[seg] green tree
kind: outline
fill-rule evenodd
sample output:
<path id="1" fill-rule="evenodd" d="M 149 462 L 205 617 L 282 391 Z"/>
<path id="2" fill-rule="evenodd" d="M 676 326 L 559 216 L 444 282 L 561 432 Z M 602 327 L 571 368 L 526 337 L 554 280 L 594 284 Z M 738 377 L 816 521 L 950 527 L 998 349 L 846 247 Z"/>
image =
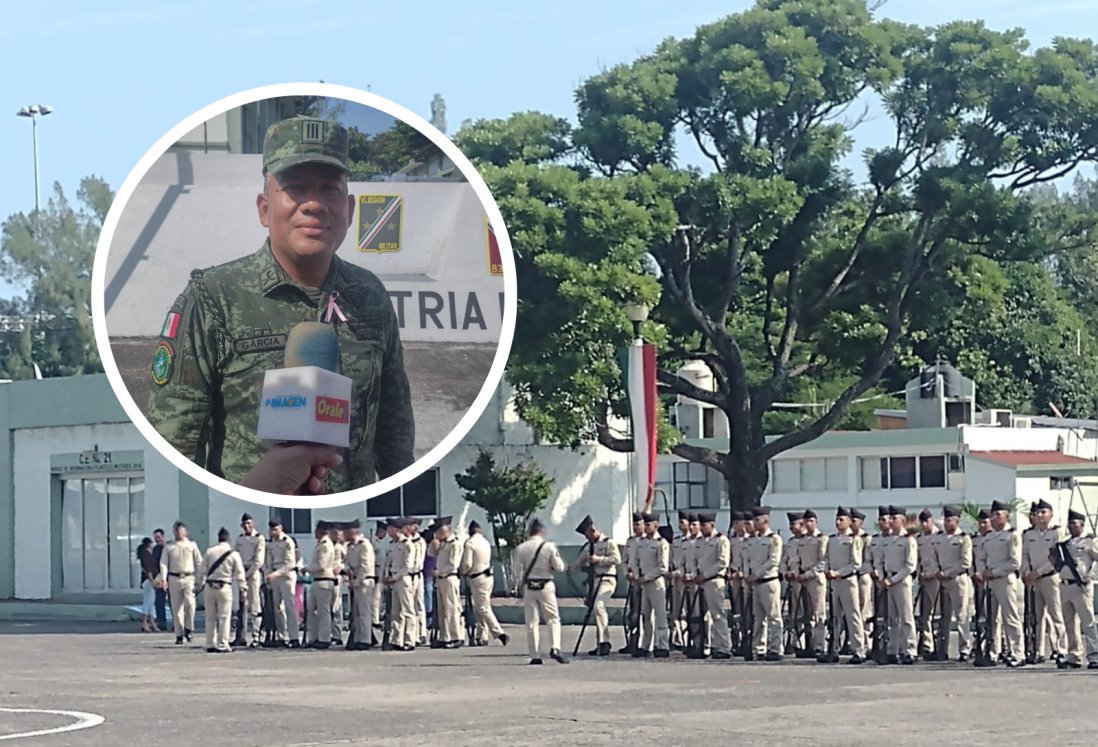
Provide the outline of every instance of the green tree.
<path id="1" fill-rule="evenodd" d="M 957 22 L 930 29 L 877 20 L 860 0 L 760 0 L 753 9 L 701 27 L 691 38 L 666 40 L 655 52 L 593 76 L 577 90 L 578 124 L 564 149 L 537 129 L 540 141 L 522 144 L 513 160 L 497 149 L 481 148 L 482 171 L 499 203 L 516 249 L 523 300 L 509 370 L 520 413 L 548 438 L 569 443 L 594 435 L 608 447 L 630 451 L 633 445 L 608 429 L 608 412 L 622 412 L 621 378 L 613 351 L 630 337 L 620 304 L 640 300 L 656 307 L 644 332 L 661 345 L 659 381 L 665 391 L 713 405 L 728 415 L 731 435 L 728 451 L 678 443 L 673 452 L 723 473 L 735 508 L 756 505 L 769 480 L 768 460 L 843 423 L 854 404 L 875 392 L 908 332 L 918 300 L 977 255 L 998 261 L 1031 259 L 1049 250 L 1049 210 L 1024 195 L 1028 188 L 1059 178 L 1098 153 L 1098 98 L 1092 94 L 1098 55 L 1090 42 L 1062 40 L 1030 53 L 1021 31 L 994 32 L 979 22 Z M 843 163 L 862 119 L 854 112 L 868 100 L 880 106 L 892 130 L 886 142 L 863 153 L 869 179 L 860 185 Z M 814 388 L 828 398 L 818 413 L 791 423 L 775 438 L 766 437 L 778 402 Z M 488 144 L 522 136 L 519 119 L 471 123 L 458 141 Z M 703 391 L 676 373 L 684 361 L 701 360 L 713 371 L 717 391 Z M 675 144 L 684 133 L 707 164 L 705 171 L 680 167 Z"/>
<path id="2" fill-rule="evenodd" d="M 465 500 L 484 510 L 491 525 L 498 558 L 502 560 L 504 546 L 511 552 L 526 538 L 527 527 L 536 513 L 544 507 L 551 493 L 553 481 L 532 461 L 512 466 L 498 467 L 489 451 L 481 450 L 475 462 L 462 474 L 455 475 L 456 482 L 465 493 Z M 503 563 L 509 589 L 517 588 L 515 570 L 510 563 Z"/>
<path id="3" fill-rule="evenodd" d="M 416 160 L 422 160 L 438 153 L 437 147 L 424 135 L 406 123 L 399 121 L 392 128 L 371 137 L 354 127 L 349 128 L 349 156 L 352 172 L 351 179 L 355 181 L 368 181 L 393 174 Z"/>
<path id="4" fill-rule="evenodd" d="M 30 287 L 26 298 L 12 303 L 4 312 L 17 321 L 0 328 L 0 374 L 7 378 L 27 378 L 34 375 L 33 367 L 36 363 L 46 377 L 102 372 L 91 319 L 90 279 L 96 243 L 113 195 L 106 183 L 97 177 L 85 177 L 78 191 L 79 206 L 70 205 L 59 184 L 55 184 L 53 196 L 42 211 L 11 215 L 0 228 L 0 276 L 11 283 L 26 283 Z"/>

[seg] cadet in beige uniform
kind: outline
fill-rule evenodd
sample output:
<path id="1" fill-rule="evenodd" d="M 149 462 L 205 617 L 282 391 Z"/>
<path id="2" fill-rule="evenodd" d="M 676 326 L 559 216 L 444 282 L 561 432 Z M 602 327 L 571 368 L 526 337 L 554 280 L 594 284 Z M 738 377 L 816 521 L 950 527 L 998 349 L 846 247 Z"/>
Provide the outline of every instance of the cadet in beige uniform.
<path id="1" fill-rule="evenodd" d="M 195 575 L 202 569 L 202 557 L 197 544 L 188 538 L 187 528 L 180 520 L 173 524 L 174 540 L 166 544 L 161 556 L 160 567 L 160 577 L 166 579 L 169 593 L 176 639 L 176 645 L 181 645 L 184 640 L 191 642 L 194 628 L 195 606 Z"/>
<path id="2" fill-rule="evenodd" d="M 642 515 L 646 535 L 635 543 L 632 558 L 632 571 L 640 590 L 640 625 L 641 639 L 637 650 L 632 653 L 634 657 L 642 658 L 650 656 L 665 658 L 669 656 L 669 635 L 666 602 L 666 577 L 669 572 L 670 545 L 659 534 L 659 521 L 657 515 L 646 513 Z"/>
<path id="3" fill-rule="evenodd" d="M 385 582 L 391 589 L 391 624 L 390 639 L 394 650 L 403 651 L 414 651 L 417 638 L 417 624 L 415 604 L 415 586 L 413 573 L 416 551 L 406 530 L 407 519 L 391 519 L 388 525 L 392 532 L 390 545 L 386 558 Z"/>
<path id="4" fill-rule="evenodd" d="M 858 579 L 858 573 L 863 564 L 864 540 L 853 531 L 850 510 L 840 506 L 836 512 L 836 524 L 837 532 L 830 537 L 827 544 L 827 566 L 828 592 L 831 601 L 832 629 L 835 638 L 834 649 L 838 650 L 838 641 L 845 626 L 852 655 L 848 664 L 862 664 L 867 654 Z"/>
<path id="5" fill-rule="evenodd" d="M 361 522 L 357 520 L 349 523 L 344 533 L 348 543 L 344 567 L 350 591 L 351 611 L 350 630 L 348 640 L 348 650 L 369 650 L 372 646 L 372 622 L 374 618 L 374 591 L 377 585 L 376 562 L 373 545 L 361 535 Z"/>
<path id="6" fill-rule="evenodd" d="M 267 545 L 266 570 L 266 583 L 271 587 L 276 629 L 275 638 L 275 647 L 299 648 L 300 644 L 298 631 L 299 627 L 295 597 L 298 565 L 296 542 L 288 535 L 284 533 L 281 519 L 273 516 L 269 523 L 271 538 Z"/>
<path id="7" fill-rule="evenodd" d="M 751 591 L 754 621 L 752 657 L 773 661 L 781 661 L 782 632 L 781 597 L 779 566 L 782 555 L 782 539 L 770 529 L 770 506 L 756 507 L 752 512 L 754 528 L 757 534 L 746 543 L 746 572 L 745 581 Z"/>
<path id="8" fill-rule="evenodd" d="M 229 634 L 232 609 L 232 584 L 234 579 L 243 595 L 246 581 L 245 566 L 239 553 L 229 545 L 230 531 L 223 527 L 218 532 L 218 543 L 207 550 L 204 560 L 200 588 L 204 588 L 204 600 L 206 619 L 206 652 L 211 653 L 231 653 Z"/>
<path id="9" fill-rule="evenodd" d="M 680 649 L 685 645 L 685 584 L 684 580 L 685 572 L 685 547 L 689 533 L 689 521 L 687 512 L 681 511 L 678 514 L 680 534 L 671 541 L 670 556 L 670 568 L 672 591 L 672 605 L 669 623 L 670 627 L 670 642 L 673 648 Z"/>
<path id="10" fill-rule="evenodd" d="M 566 567 L 554 543 L 545 540 L 545 526 L 535 518 L 529 528 L 528 539 L 516 548 L 517 562 L 522 569 L 523 607 L 531 665 L 542 665 L 539 643 L 539 625 L 543 618 L 549 628 L 550 640 L 550 657 L 562 664 L 568 663 L 560 651 L 561 641 L 560 619 L 553 577 L 554 572 L 565 572 Z"/>
<path id="11" fill-rule="evenodd" d="M 439 517 L 435 522 L 436 560 L 436 567 L 434 571 L 435 585 L 439 609 L 435 611 L 439 616 L 439 635 L 443 648 L 457 648 L 465 644 L 465 634 L 461 619 L 460 592 L 460 580 L 459 575 L 463 551 L 463 545 L 453 532 L 451 516 Z"/>
<path id="12" fill-rule="evenodd" d="M 1024 666 L 1024 634 L 1018 608 L 1017 592 L 1015 583 L 1021 563 L 1020 537 L 1009 524 L 1010 506 L 994 500 L 991 509 L 991 520 L 993 529 L 984 540 L 983 547 L 986 560 L 986 568 L 980 575 L 982 580 L 988 582 L 1000 612 L 1009 648 L 1007 663 L 1010 667 Z"/>
<path id="13" fill-rule="evenodd" d="M 332 591 L 331 604 L 332 630 L 331 641 L 337 645 L 342 645 L 343 621 L 343 595 L 346 585 L 340 581 L 344 576 L 344 566 L 346 557 L 347 547 L 343 533 L 346 523 L 340 522 L 329 522 L 328 528 L 329 536 L 333 546 L 333 561 L 332 568 L 335 581 Z"/>
<path id="14" fill-rule="evenodd" d="M 746 617 L 744 607 L 746 599 L 743 580 L 746 546 L 747 539 L 750 531 L 750 521 L 746 514 L 740 511 L 731 511 L 731 516 L 733 535 L 730 539 L 730 558 L 729 579 L 731 586 L 731 598 L 732 618 L 737 628 L 736 632 L 738 641 L 743 641 L 746 637 L 743 627 Z"/>
<path id="15" fill-rule="evenodd" d="M 729 538 L 715 531 L 715 513 L 704 513 L 699 515 L 701 535 L 697 541 L 692 575 L 704 596 L 707 609 L 707 636 L 712 642 L 712 659 L 731 659 L 731 639 L 724 610 L 725 589 L 728 571 L 731 561 L 731 544 Z"/>
<path id="16" fill-rule="evenodd" d="M 482 533 L 479 523 L 471 520 L 468 528 L 469 536 L 465 542 L 461 566 L 461 574 L 466 578 L 469 585 L 476 626 L 476 642 L 470 641 L 470 645 L 487 645 L 489 636 L 496 638 L 505 646 L 510 640 L 495 616 L 491 604 L 491 597 L 494 583 L 491 566 L 491 545 Z"/>
<path id="17" fill-rule="evenodd" d="M 989 509 L 980 509 L 978 516 L 978 530 L 973 539 L 973 577 L 975 600 L 974 606 L 978 606 L 980 619 L 983 626 L 991 657 L 988 662 L 981 662 L 977 651 L 974 655 L 974 666 L 995 666 L 1002 652 L 1002 634 L 1000 614 L 989 585 L 983 578 L 983 573 L 988 570 L 987 559 L 987 542 L 992 530 Z"/>
<path id="18" fill-rule="evenodd" d="M 858 586 L 865 640 L 864 645 L 867 652 L 870 646 L 870 627 L 874 614 L 873 596 L 874 590 L 874 580 L 872 574 L 871 536 L 864 528 L 865 514 L 858 509 L 853 507 L 849 509 L 852 522 L 852 530 L 855 536 L 861 537 L 863 545 L 862 564 L 858 571 Z"/>
<path id="19" fill-rule="evenodd" d="M 916 537 L 917 551 L 917 569 L 919 585 L 919 603 L 917 611 L 918 639 L 917 648 L 918 654 L 926 660 L 934 649 L 935 632 L 933 628 L 933 622 L 936 611 L 940 608 L 940 598 L 941 584 L 938 576 L 940 567 L 936 552 L 940 531 L 934 521 L 933 513 L 924 508 L 918 516 L 923 531 Z"/>
<path id="20" fill-rule="evenodd" d="M 383 574 L 384 560 L 386 555 L 389 542 L 387 534 L 387 522 L 379 520 L 376 523 L 374 536 L 370 539 L 375 565 L 375 570 L 379 577 Z M 377 629 L 382 627 L 382 593 L 384 586 L 381 582 L 376 582 L 373 587 L 373 615 L 372 626 Z"/>
<path id="21" fill-rule="evenodd" d="M 789 599 L 787 620 L 783 620 L 783 624 L 790 626 L 793 639 L 793 651 L 788 650 L 783 653 L 799 652 L 803 643 L 798 634 L 808 632 L 801 630 L 801 624 L 804 613 L 804 599 L 797 553 L 798 545 L 804 533 L 802 512 L 787 512 L 787 518 L 790 535 L 789 541 L 783 544 L 779 569 L 781 576 L 786 582 L 786 593 Z"/>
<path id="22" fill-rule="evenodd" d="M 624 565 L 626 572 L 629 618 L 625 620 L 627 629 L 634 624 L 639 625 L 641 602 L 641 594 L 638 580 L 635 574 L 635 549 L 637 544 L 645 535 L 643 514 L 639 512 L 633 512 L 632 517 L 633 534 L 627 539 L 622 553 Z M 628 654 L 634 653 L 634 647 L 639 647 L 639 631 L 635 631 L 638 640 L 630 640 L 628 633 L 625 645 L 617 653 Z"/>
<path id="23" fill-rule="evenodd" d="M 314 534 L 316 541 L 311 561 L 306 569 L 312 577 L 312 582 L 308 591 L 306 608 L 307 646 L 318 649 L 330 649 L 332 632 L 332 597 L 335 587 L 335 548 L 330 536 L 328 522 L 318 521 Z"/>
<path id="24" fill-rule="evenodd" d="M 908 533 L 906 527 L 907 518 L 904 509 L 890 505 L 891 534 L 883 549 L 881 565 L 881 587 L 887 591 L 889 607 L 889 629 L 888 654 L 890 663 L 895 660 L 904 665 L 913 665 L 916 652 L 916 639 L 913 603 L 912 582 L 917 569 L 917 545 L 914 536 Z"/>
<path id="25" fill-rule="evenodd" d="M 1068 529 L 1070 537 L 1067 541 L 1066 549 L 1075 562 L 1075 571 L 1065 562 L 1059 573 L 1061 587 L 1060 594 L 1066 628 L 1067 647 L 1065 658 L 1058 664 L 1062 668 L 1079 669 L 1084 653 L 1088 662 L 1087 669 L 1098 670 L 1098 632 L 1095 628 L 1093 582 L 1093 573 L 1098 567 L 1098 550 L 1095 546 L 1093 534 L 1084 535 L 1086 518 L 1084 514 L 1068 510 Z"/>
<path id="26" fill-rule="evenodd" d="M 826 581 L 828 537 L 818 530 L 818 518 L 815 512 L 807 509 L 802 516 L 803 534 L 795 548 L 798 570 L 797 578 L 804 592 L 801 597 L 806 599 L 808 607 L 811 643 L 807 650 L 818 656 L 823 651 L 826 640 L 827 590 Z"/>
<path id="27" fill-rule="evenodd" d="M 594 594 L 593 609 L 597 633 L 597 647 L 587 653 L 591 656 L 607 656 L 611 652 L 609 616 L 607 605 L 616 590 L 617 568 L 621 561 L 620 552 L 615 542 L 600 531 L 588 514 L 576 528 L 576 532 L 584 536 L 587 541 L 573 565 L 573 569 L 586 568 L 592 577 Z"/>
<path id="28" fill-rule="evenodd" d="M 946 505 L 942 510 L 944 531 L 935 534 L 934 552 L 938 567 L 936 576 L 941 588 L 940 597 L 944 611 L 948 606 L 949 617 L 943 614 L 945 630 L 950 630 L 952 620 L 956 619 L 958 634 L 958 662 L 966 662 L 972 650 L 971 612 L 972 590 L 970 575 L 973 563 L 973 547 L 971 537 L 959 529 L 960 521 L 960 509 Z M 948 658 L 948 647 L 944 657 Z"/>
<path id="29" fill-rule="evenodd" d="M 426 645 L 428 632 L 425 599 L 425 587 L 423 575 L 426 556 L 427 544 L 420 532 L 421 520 L 414 517 L 405 517 L 405 529 L 408 534 L 413 561 L 412 574 L 414 609 L 417 623 L 416 627 L 417 645 Z"/>
<path id="30" fill-rule="evenodd" d="M 1023 533 L 1021 573 L 1024 585 L 1034 588 L 1035 614 L 1038 621 L 1036 663 L 1044 662 L 1049 653 L 1047 646 L 1051 636 L 1052 649 L 1051 656 L 1058 661 L 1067 647 L 1067 643 L 1060 596 L 1061 592 L 1060 576 L 1051 559 L 1051 555 L 1057 544 L 1065 539 L 1059 527 L 1050 525 L 1053 513 L 1052 506 L 1043 499 L 1035 504 L 1034 525 Z"/>
<path id="31" fill-rule="evenodd" d="M 245 635 L 247 631 L 241 631 L 239 637 L 242 641 L 247 638 L 249 648 L 259 647 L 261 636 L 262 604 L 261 589 L 264 568 L 266 567 L 266 541 L 262 534 L 256 530 L 254 520 L 250 514 L 244 513 L 241 518 L 242 532 L 235 541 L 235 549 L 244 564 L 245 584 L 239 587 L 242 600 L 245 606 L 245 624 L 251 628 L 250 637 Z"/>

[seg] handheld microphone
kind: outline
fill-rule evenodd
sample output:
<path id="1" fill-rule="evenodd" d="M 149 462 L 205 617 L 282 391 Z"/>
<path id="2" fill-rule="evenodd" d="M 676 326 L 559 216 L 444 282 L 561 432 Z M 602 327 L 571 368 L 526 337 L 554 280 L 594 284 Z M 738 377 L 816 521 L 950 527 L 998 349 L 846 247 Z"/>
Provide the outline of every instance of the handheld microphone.
<path id="1" fill-rule="evenodd" d="M 296 325 L 288 336 L 284 354 L 284 368 L 265 371 L 257 433 L 258 437 L 265 440 L 307 442 L 342 447 L 349 447 L 349 429 L 352 380 L 337 373 L 340 358 L 338 338 L 334 327 L 320 322 L 303 322 Z"/>

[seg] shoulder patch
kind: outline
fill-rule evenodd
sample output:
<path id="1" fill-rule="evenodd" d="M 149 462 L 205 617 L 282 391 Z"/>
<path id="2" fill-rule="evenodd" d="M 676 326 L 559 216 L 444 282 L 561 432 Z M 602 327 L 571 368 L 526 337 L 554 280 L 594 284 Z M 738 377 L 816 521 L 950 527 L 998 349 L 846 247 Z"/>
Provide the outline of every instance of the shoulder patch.
<path id="1" fill-rule="evenodd" d="M 152 379 L 155 384 L 159 386 L 164 386 L 170 380 L 173 370 L 174 351 L 172 345 L 162 340 L 157 346 L 154 352 L 151 368 Z"/>

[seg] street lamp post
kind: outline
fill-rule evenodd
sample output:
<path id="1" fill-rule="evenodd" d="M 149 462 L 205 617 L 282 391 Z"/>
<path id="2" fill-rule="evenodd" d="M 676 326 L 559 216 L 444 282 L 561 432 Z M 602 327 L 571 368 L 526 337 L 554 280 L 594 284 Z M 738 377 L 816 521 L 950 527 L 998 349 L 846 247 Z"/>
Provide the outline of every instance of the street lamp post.
<path id="1" fill-rule="evenodd" d="M 32 122 L 32 133 L 34 148 L 34 167 L 35 189 L 35 211 L 38 212 L 40 208 L 39 191 L 39 177 L 38 154 L 37 131 L 37 116 L 46 116 L 52 113 L 52 107 L 45 105 L 31 105 L 20 109 L 17 113 L 17 116 L 30 118 Z"/>
<path id="2" fill-rule="evenodd" d="M 643 340 L 641 328 L 643 324 L 647 319 L 650 311 L 648 306 L 641 304 L 637 304 L 629 303 L 624 308 L 626 315 L 632 323 L 635 340 Z"/>

